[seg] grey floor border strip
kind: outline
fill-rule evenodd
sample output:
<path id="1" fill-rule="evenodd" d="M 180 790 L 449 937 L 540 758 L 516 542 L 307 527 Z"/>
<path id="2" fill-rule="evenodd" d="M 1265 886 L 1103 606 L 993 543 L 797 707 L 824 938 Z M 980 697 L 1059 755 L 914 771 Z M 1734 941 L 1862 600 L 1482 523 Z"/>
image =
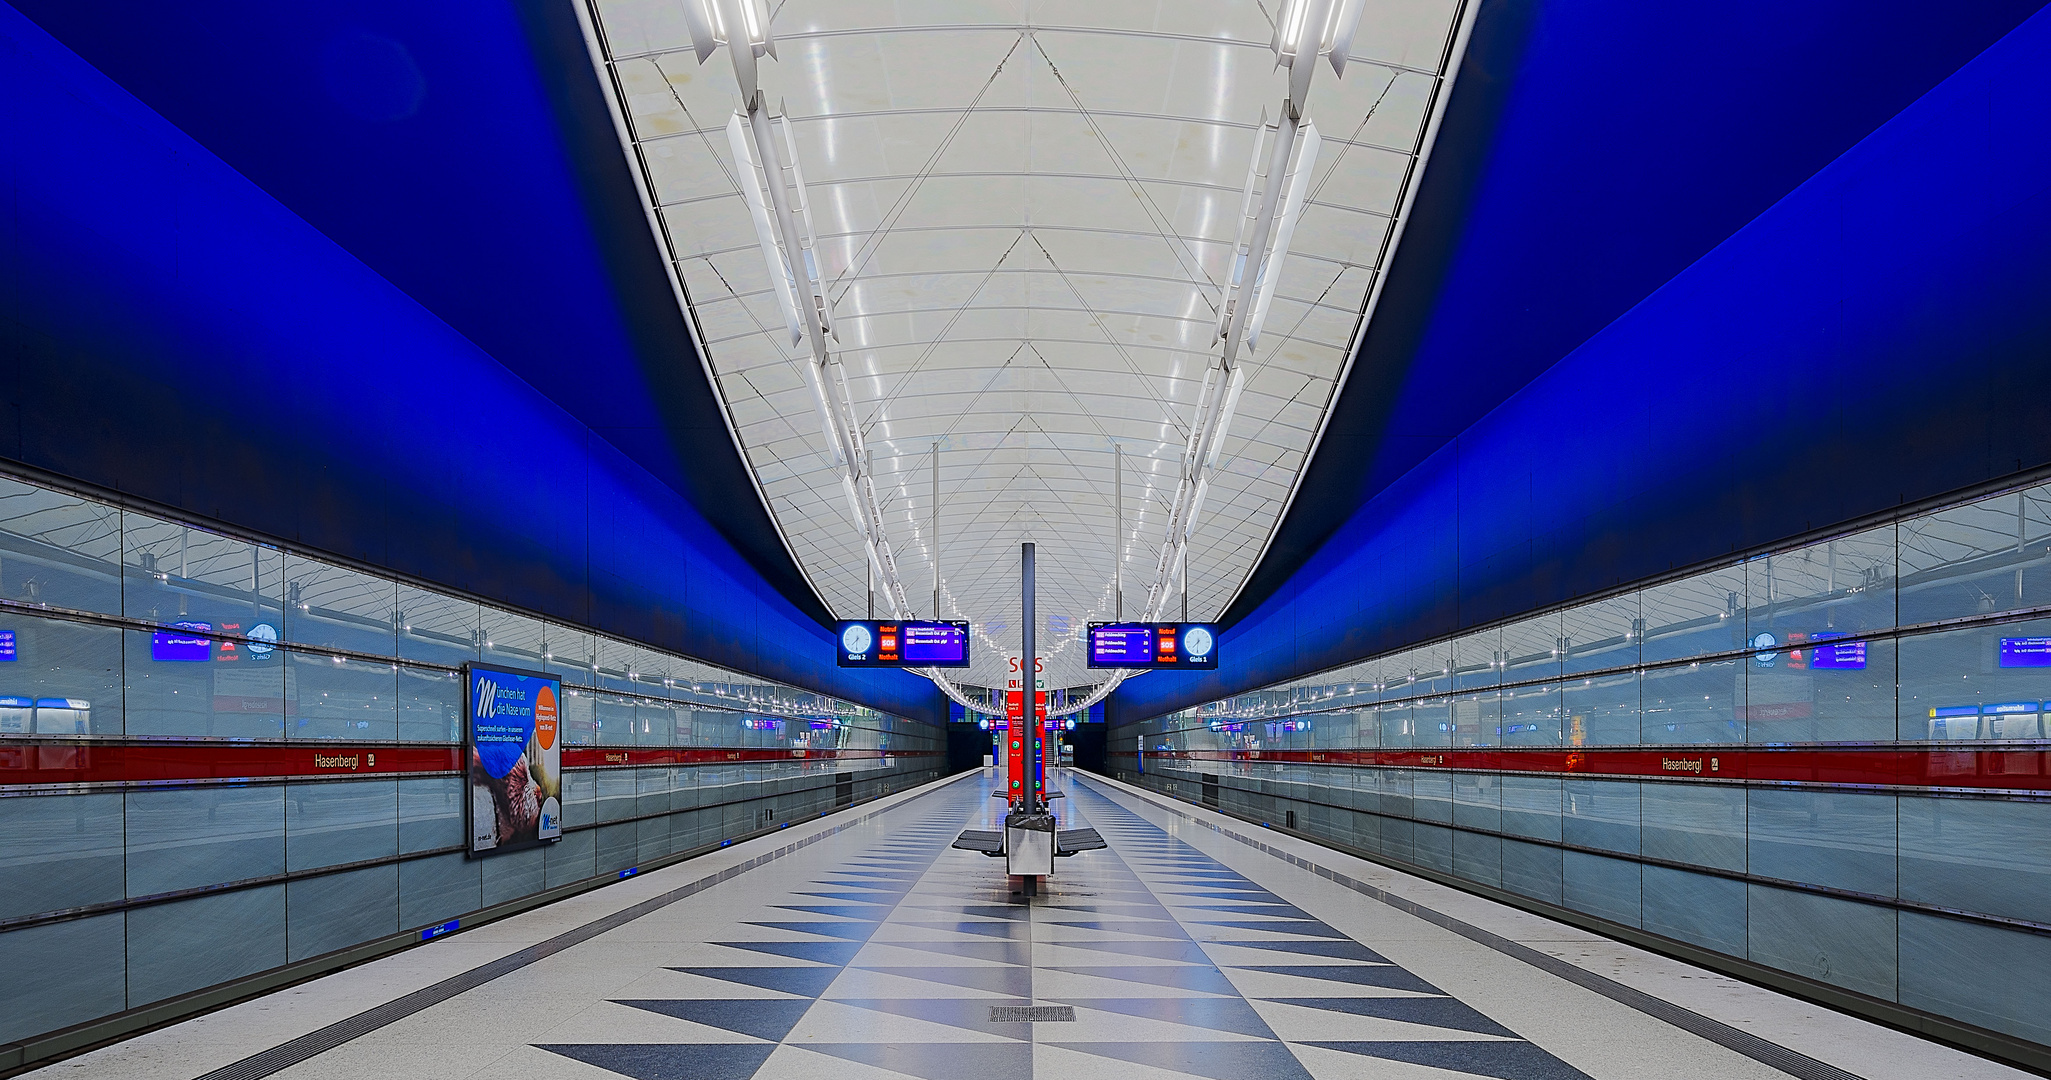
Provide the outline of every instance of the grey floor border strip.
<path id="1" fill-rule="evenodd" d="M 502 957 L 204 1074 L 199 1080 L 260 1080 L 405 1018 L 752 870 L 894 811 L 959 779 L 960 774 L 932 782 L 906 799 L 734 865 Z"/>
<path id="2" fill-rule="evenodd" d="M 1625 1006 L 1802 1080 L 1863 1080 L 1860 1076 L 1770 1041 L 1415 902 L 1187 812 L 1180 807 L 1158 801 L 1156 794 L 1093 775 L 1086 783 L 1108 782 L 1193 824 L 1322 877 L 1369 898 L 1450 931 L 1507 956 L 1592 991 Z"/>

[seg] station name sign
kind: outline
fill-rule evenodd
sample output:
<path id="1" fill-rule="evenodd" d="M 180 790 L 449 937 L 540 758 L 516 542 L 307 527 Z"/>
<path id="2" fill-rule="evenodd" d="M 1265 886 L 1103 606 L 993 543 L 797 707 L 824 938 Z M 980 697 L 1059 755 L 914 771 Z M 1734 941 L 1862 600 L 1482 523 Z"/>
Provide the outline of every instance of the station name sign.
<path id="1" fill-rule="evenodd" d="M 837 665 L 844 668 L 864 667 L 963 668 L 970 666 L 969 649 L 969 623 L 964 621 L 900 621 L 844 620 L 837 623 L 835 635 Z"/>

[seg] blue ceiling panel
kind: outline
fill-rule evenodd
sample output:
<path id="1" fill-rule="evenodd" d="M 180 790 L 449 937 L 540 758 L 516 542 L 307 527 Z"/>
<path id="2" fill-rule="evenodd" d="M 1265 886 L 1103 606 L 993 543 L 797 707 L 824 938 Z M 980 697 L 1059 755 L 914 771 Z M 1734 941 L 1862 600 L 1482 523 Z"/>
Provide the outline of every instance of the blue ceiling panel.
<path id="1" fill-rule="evenodd" d="M 593 69 L 574 6 L 566 0 L 347 0 L 318 4 L 15 0 L 21 11 L 152 109 L 439 317 L 695 505 L 720 508 L 713 522 L 764 576 L 816 620 L 829 617 L 797 571 L 753 489 L 689 336 Z"/>
<path id="2" fill-rule="evenodd" d="M 1250 613 L 1350 515 L 1386 487 L 2044 5 L 2042 0 L 1999 0 L 1943 7 L 1826 0 L 1749 0 L 1709 7 L 1600 0 L 1484 0 L 1441 132 L 1377 313 L 1292 507 L 1259 569 L 1225 617 L 1228 622 Z"/>
<path id="3" fill-rule="evenodd" d="M 7 206 L 0 229 L 0 454 L 26 465 L 391 571 L 920 719 L 935 719 L 940 699 L 929 681 L 901 672 L 842 672 L 831 664 L 830 633 L 766 582 L 687 500 L 418 302 L 9 8 L 0 7 L 0 183 Z"/>
<path id="4" fill-rule="evenodd" d="M 1113 695 L 1114 720 L 1147 716 L 1319 670 L 2051 464 L 2051 220 L 2051 11 L 2024 24 L 1598 333 L 1357 511 L 1286 585 L 1223 636 L 1229 666 L 1200 677 L 1146 676 Z"/>

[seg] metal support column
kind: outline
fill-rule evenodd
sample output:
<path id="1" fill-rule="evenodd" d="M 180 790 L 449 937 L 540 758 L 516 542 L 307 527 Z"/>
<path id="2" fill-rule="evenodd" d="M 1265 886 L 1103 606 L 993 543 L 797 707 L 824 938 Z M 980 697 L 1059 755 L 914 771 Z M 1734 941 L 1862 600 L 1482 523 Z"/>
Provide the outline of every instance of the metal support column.
<path id="1" fill-rule="evenodd" d="M 1189 590 L 1187 559 L 1187 539 L 1185 535 L 1183 544 L 1180 549 L 1179 555 L 1181 586 L 1181 620 L 1187 622 L 1189 618 L 1188 604 Z"/>
<path id="2" fill-rule="evenodd" d="M 1056 837 L 1054 816 L 1046 810 L 1044 764 L 1041 747 L 1041 716 L 1037 701 L 1037 678 L 1034 543 L 1026 542 L 1021 545 L 1022 638 L 1021 661 L 1021 722 L 1024 757 L 1020 800 L 1012 806 L 1005 820 L 1005 849 L 1008 873 L 1022 878 L 1023 894 L 1029 898 L 1037 894 L 1039 879 L 1052 873 Z"/>
<path id="3" fill-rule="evenodd" d="M 1022 620 L 1021 624 L 1022 710 L 1026 732 L 1025 749 L 1028 771 L 1024 786 L 1023 809 L 1031 813 L 1043 808 L 1043 775 L 1035 765 L 1040 759 L 1041 724 L 1037 704 L 1037 689 L 1035 543 L 1027 542 L 1021 545 Z"/>

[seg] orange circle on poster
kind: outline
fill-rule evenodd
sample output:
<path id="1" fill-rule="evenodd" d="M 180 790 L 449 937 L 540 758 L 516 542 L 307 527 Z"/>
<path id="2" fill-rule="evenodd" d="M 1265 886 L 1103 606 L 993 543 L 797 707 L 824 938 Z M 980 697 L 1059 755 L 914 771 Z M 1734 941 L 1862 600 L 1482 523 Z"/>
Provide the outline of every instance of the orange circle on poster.
<path id="1" fill-rule="evenodd" d="M 556 739 L 558 723 L 557 703 L 553 692 L 547 685 L 538 689 L 535 705 L 536 734 L 539 747 L 544 750 L 551 749 Z"/>

